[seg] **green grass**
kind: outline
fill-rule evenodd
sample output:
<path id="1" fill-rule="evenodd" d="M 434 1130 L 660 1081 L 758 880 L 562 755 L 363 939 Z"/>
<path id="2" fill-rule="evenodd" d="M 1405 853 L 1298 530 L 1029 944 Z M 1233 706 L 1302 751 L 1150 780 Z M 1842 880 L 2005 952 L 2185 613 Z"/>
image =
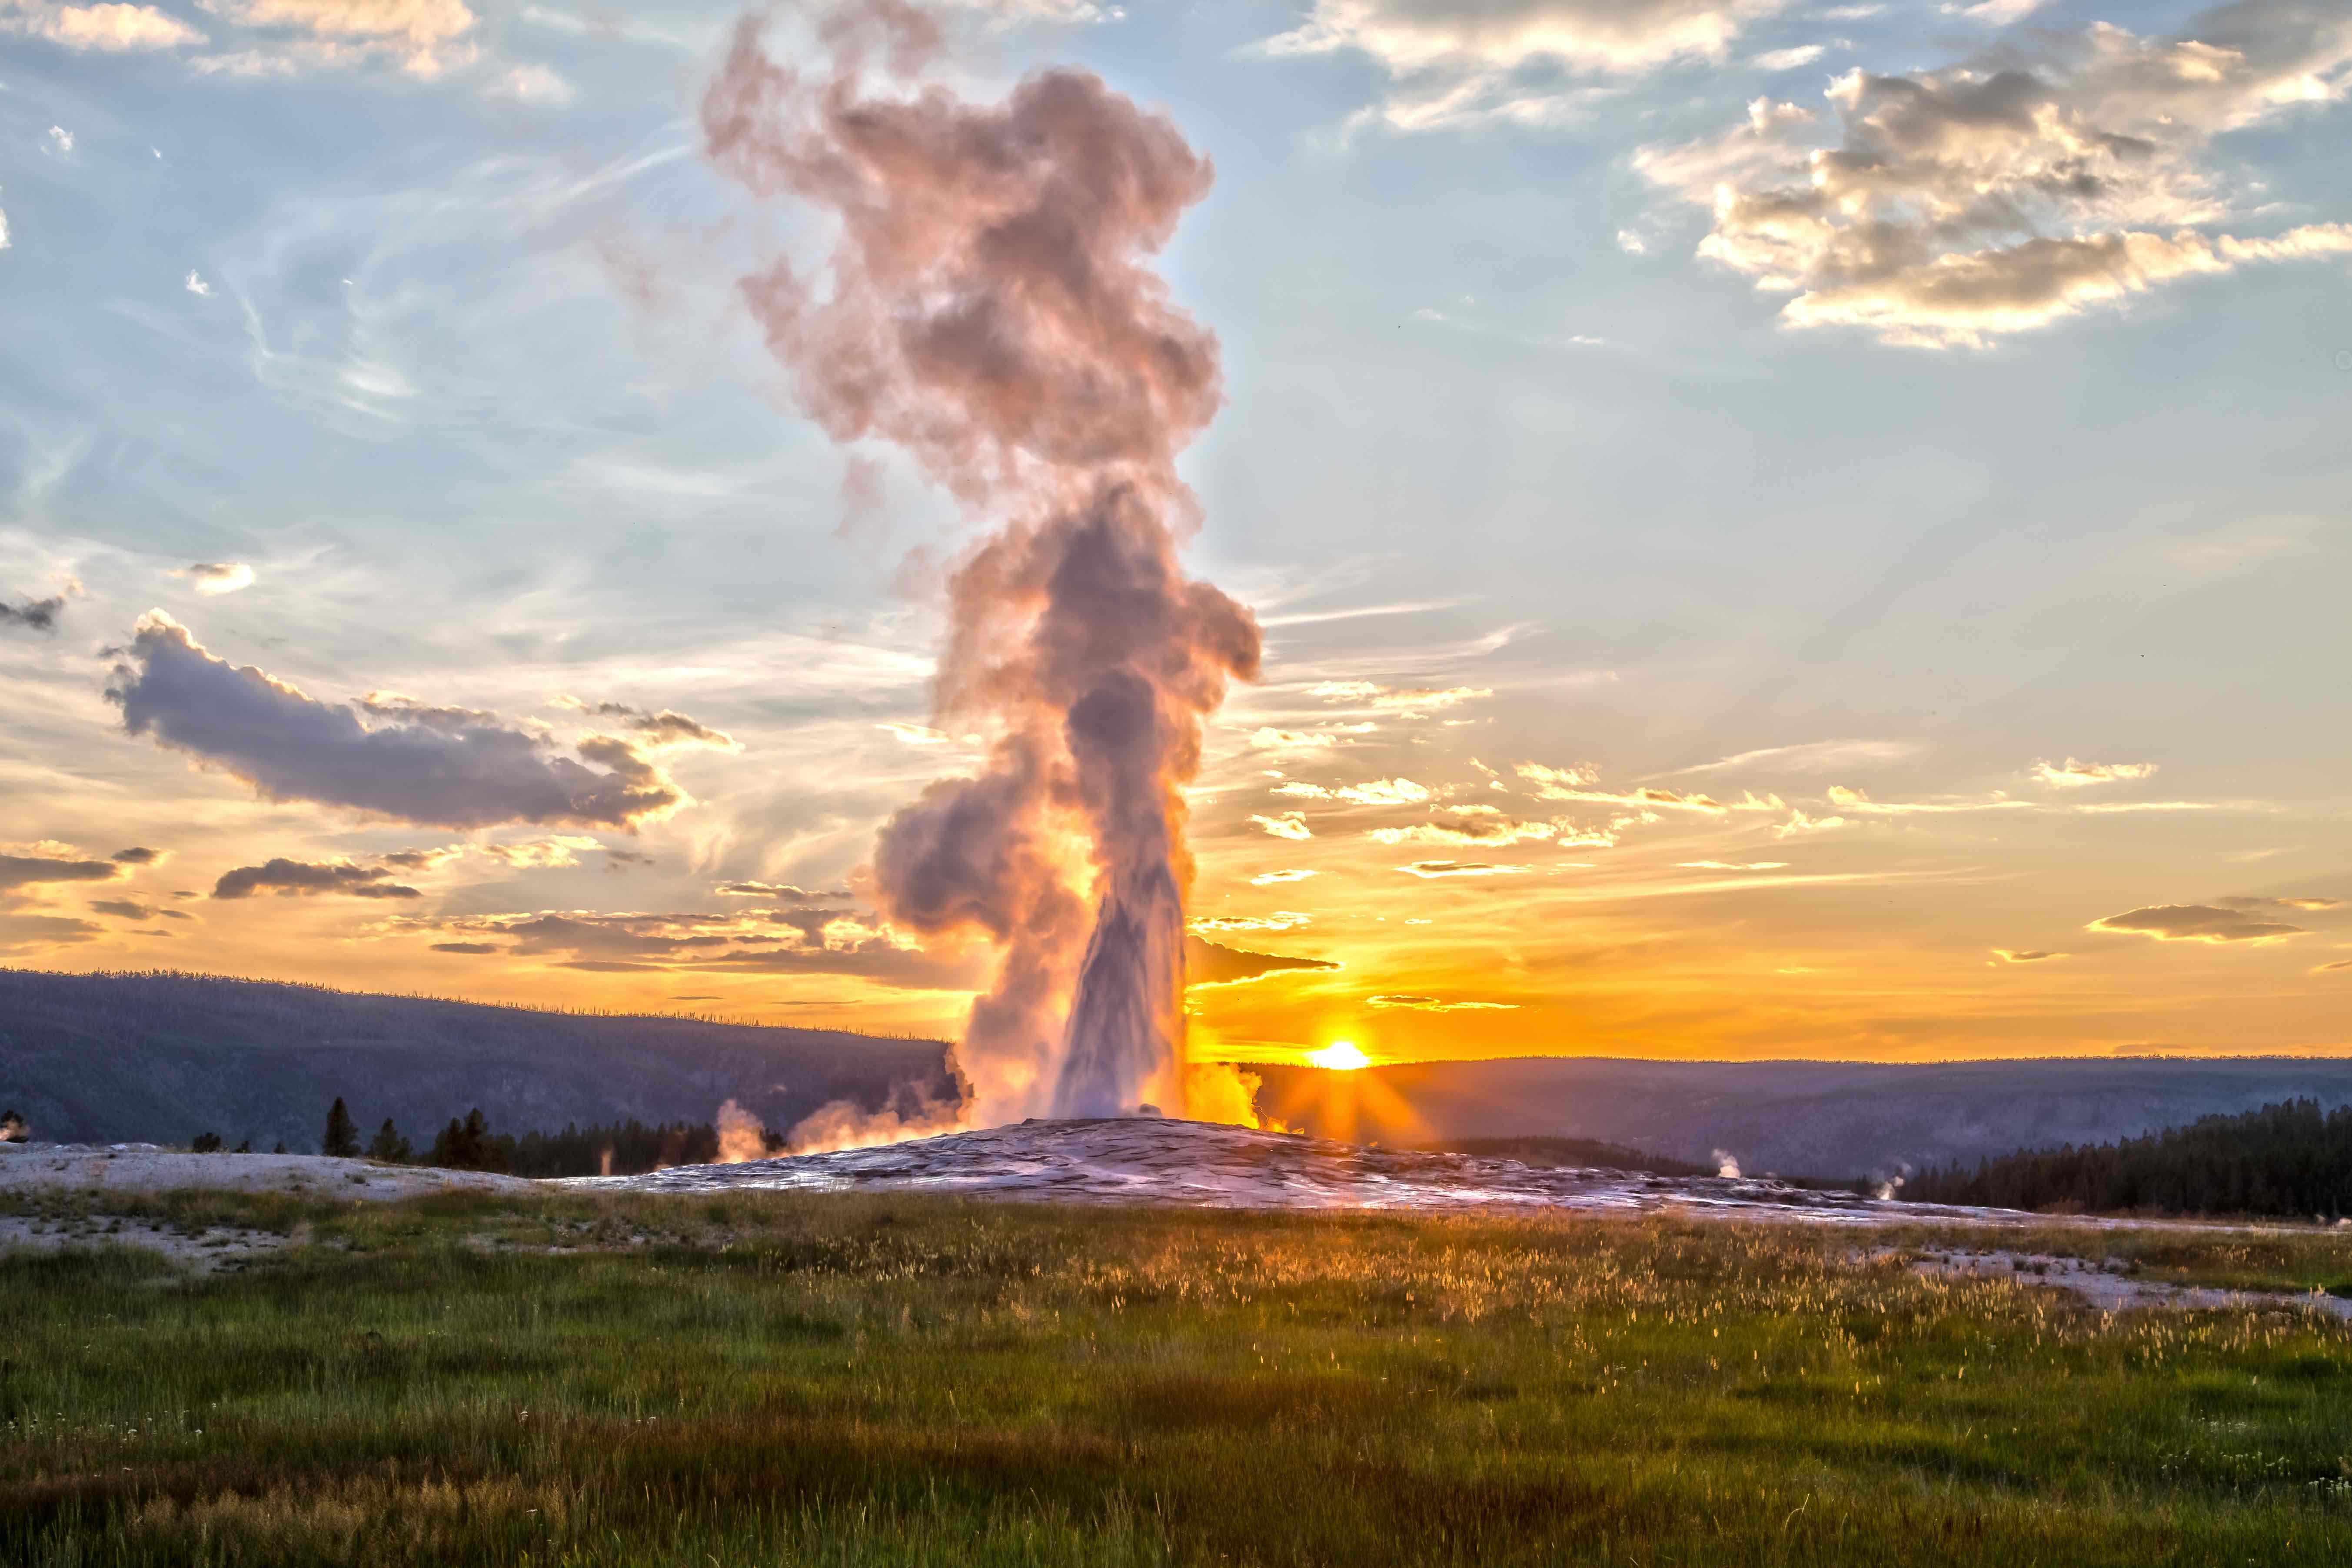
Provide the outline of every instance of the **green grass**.
<path id="1" fill-rule="evenodd" d="M 295 1241 L 236 1273 L 202 1278 L 108 1247 L 0 1262 L 0 1562 L 15 1563 L 1321 1564 L 1430 1563 L 1677 1564 L 2339 1563 L 2352 1559 L 2352 1329 L 2286 1311 L 2101 1315 L 2030 1284 L 1921 1279 L 1844 1231 L 1641 1220 L 1418 1220 L 1033 1208 L 866 1197 L 517 1198 L 461 1194 L 377 1208 L 216 1195 L 110 1204 L 170 1223 L 269 1228 Z M 2205 1273 L 2352 1278 L 2352 1242 L 2317 1231 L 2237 1258 L 2246 1237 L 2075 1232 L 2067 1249 Z"/>

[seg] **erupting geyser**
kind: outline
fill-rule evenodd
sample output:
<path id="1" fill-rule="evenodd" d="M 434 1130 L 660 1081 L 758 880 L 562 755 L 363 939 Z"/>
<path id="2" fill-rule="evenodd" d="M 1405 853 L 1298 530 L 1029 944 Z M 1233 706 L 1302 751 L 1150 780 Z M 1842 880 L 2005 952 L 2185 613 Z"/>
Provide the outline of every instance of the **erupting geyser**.
<path id="1" fill-rule="evenodd" d="M 808 411 L 838 441 L 883 438 L 905 448 L 993 531 L 954 572 L 935 700 L 943 721 L 992 737 L 980 773 L 936 782 L 884 828 L 874 858 L 876 899 L 897 925 L 922 935 L 983 931 L 1000 951 L 992 984 L 972 1005 L 962 1054 L 982 1123 L 1032 1115 L 1099 1116 L 1186 1103 L 1182 1002 L 1184 900 L 1191 879 L 1181 786 L 1199 770 L 1202 725 L 1233 679 L 1255 677 L 1260 642 L 1253 616 L 1214 587 L 1186 578 L 1176 555 L 1198 512 L 1173 461 L 1220 405 L 1215 340 L 1171 304 L 1149 262 L 1212 175 L 1173 125 L 1078 70 L 1028 76 L 1002 104 L 970 104 L 925 77 L 943 47 L 940 26 L 921 11 L 883 0 L 843 6 L 816 21 L 826 68 L 807 73 L 767 54 L 761 17 L 745 17 L 701 110 L 715 165 L 759 195 L 795 197 L 838 221 L 832 256 L 810 277 L 783 258 L 743 282 L 743 294 Z"/>

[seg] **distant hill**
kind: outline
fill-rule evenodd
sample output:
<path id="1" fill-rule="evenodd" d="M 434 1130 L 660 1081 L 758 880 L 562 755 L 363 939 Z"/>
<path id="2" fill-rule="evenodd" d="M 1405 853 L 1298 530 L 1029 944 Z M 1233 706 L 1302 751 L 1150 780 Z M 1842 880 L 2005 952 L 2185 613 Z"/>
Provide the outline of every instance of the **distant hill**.
<path id="1" fill-rule="evenodd" d="M 778 1131 L 835 1099 L 877 1110 L 895 1093 L 951 1097 L 950 1048 L 941 1042 L 882 1038 L 839 1031 L 733 1025 L 673 1017 L 586 1016 L 170 973 L 76 974 L 0 969 L 0 1109 L 16 1108 L 39 1141 L 185 1142 L 202 1131 L 300 1152 L 315 1150 L 330 1103 L 343 1096 L 365 1137 L 388 1115 L 422 1148 L 448 1120 L 480 1106 L 499 1130 L 519 1131 L 630 1121 L 709 1122 L 721 1101 L 733 1097 Z"/>
<path id="2" fill-rule="evenodd" d="M 1330 1136 L 1423 1146 L 1472 1138 L 1577 1138 L 1604 1141 L 1713 1168 L 1717 1150 L 1736 1157 L 1744 1172 L 1835 1178 L 1891 1175 L 1909 1168 L 1965 1163 L 2024 1149 L 2103 1143 L 2290 1100 L 2311 1100 L 2326 1109 L 2352 1103 L 2352 1059 L 2289 1058 L 2055 1058 L 1906 1065 L 1824 1062 L 1667 1062 L 1601 1058 L 1540 1058 L 1394 1065 L 1339 1075 L 1310 1068 L 1253 1065 L 1264 1080 L 1260 1108 L 1291 1124 Z"/>

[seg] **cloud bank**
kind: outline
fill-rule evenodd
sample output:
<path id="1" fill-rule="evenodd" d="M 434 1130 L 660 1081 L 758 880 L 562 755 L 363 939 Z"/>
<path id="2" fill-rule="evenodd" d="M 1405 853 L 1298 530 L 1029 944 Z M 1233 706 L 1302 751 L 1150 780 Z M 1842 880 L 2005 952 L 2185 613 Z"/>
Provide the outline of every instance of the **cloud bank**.
<path id="1" fill-rule="evenodd" d="M 372 695 L 355 705 L 321 702 L 254 667 L 235 667 L 209 653 L 179 624 L 157 611 L 141 621 L 107 694 L 121 708 L 126 730 L 246 780 L 265 798 L 339 806 L 426 826 L 469 829 L 515 822 L 634 830 L 639 824 L 666 816 L 687 797 L 626 740 L 592 734 L 574 746 L 579 761 L 561 754 L 548 739 L 499 722 L 495 714 Z"/>

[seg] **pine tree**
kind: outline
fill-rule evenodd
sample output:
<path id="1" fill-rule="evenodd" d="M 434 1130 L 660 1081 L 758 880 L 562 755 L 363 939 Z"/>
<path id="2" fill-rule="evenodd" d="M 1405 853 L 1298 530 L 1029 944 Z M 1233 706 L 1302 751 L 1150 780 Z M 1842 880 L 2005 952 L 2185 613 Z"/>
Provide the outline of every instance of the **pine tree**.
<path id="1" fill-rule="evenodd" d="M 322 1154 L 334 1157 L 357 1157 L 361 1152 L 355 1126 L 342 1099 L 339 1096 L 333 1102 L 328 1116 L 321 1148 Z"/>
<path id="2" fill-rule="evenodd" d="M 208 1131 L 195 1136 L 190 1146 L 191 1152 L 205 1153 L 219 1152 L 223 1146 L 223 1140 L 219 1134 Z"/>
<path id="3" fill-rule="evenodd" d="M 405 1163 L 413 1157 L 413 1150 L 409 1141 L 399 1134 L 392 1119 L 387 1117 L 366 1150 L 369 1158 L 386 1163 Z"/>

